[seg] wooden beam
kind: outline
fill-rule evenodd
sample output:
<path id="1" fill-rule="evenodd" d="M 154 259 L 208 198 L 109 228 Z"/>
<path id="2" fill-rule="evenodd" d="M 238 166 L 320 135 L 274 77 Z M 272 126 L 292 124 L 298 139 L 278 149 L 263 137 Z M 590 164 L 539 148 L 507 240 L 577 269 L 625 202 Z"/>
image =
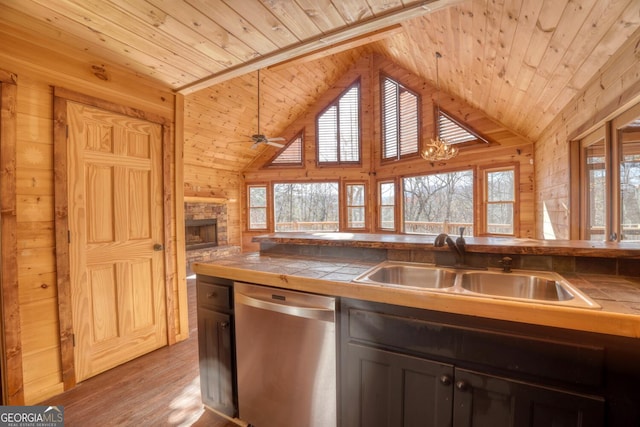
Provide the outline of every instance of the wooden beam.
<path id="1" fill-rule="evenodd" d="M 17 207 L 16 184 L 17 110 L 17 75 L 0 69 L 0 232 L 1 240 L 0 245 L 2 274 L 0 274 L 0 299 L 2 306 L 0 310 L 0 324 L 2 328 L 0 334 L 2 355 L 0 355 L 0 366 L 2 370 L 2 405 L 24 405 L 22 350 L 17 253 Z"/>
<path id="2" fill-rule="evenodd" d="M 401 23 L 407 20 L 429 14 L 462 2 L 462 0 L 428 0 L 393 12 L 360 22 L 342 29 L 331 32 L 298 44 L 287 47 L 245 63 L 225 70 L 177 89 L 176 92 L 186 95 L 259 69 L 267 67 L 324 49 L 331 46 Z"/>
<path id="3" fill-rule="evenodd" d="M 390 37 L 403 31 L 402 24 L 396 24 L 389 27 L 358 36 L 351 39 L 343 41 L 327 47 L 318 49 L 314 51 L 289 59 L 268 67 L 269 70 L 277 70 L 297 64 L 305 63 L 347 50 L 356 48 L 357 47 Z"/>

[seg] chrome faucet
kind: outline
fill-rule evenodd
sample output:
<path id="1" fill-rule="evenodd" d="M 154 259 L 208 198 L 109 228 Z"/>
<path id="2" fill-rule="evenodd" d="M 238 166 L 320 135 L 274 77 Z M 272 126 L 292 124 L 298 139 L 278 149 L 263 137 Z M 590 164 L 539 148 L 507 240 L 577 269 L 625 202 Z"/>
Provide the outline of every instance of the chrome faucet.
<path id="1" fill-rule="evenodd" d="M 450 236 L 445 233 L 442 233 L 437 236 L 434 242 L 434 247 L 443 247 L 445 242 L 451 250 L 455 253 L 456 257 L 456 265 L 461 266 L 465 264 L 465 241 L 463 236 L 465 227 L 460 227 L 459 230 L 460 236 L 454 241 Z"/>

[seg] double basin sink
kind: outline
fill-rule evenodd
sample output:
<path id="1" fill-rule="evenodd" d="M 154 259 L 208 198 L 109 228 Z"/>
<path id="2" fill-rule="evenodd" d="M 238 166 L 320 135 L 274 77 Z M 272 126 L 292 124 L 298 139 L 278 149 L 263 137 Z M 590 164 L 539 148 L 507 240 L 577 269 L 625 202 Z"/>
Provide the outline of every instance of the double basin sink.
<path id="1" fill-rule="evenodd" d="M 353 280 L 358 283 L 369 284 L 434 292 L 456 293 L 471 296 L 514 300 L 573 307 L 597 309 L 601 307 L 557 274 L 552 272 L 516 270 L 509 272 L 498 270 L 479 270 L 462 268 L 444 267 L 426 264 L 385 261 Z"/>

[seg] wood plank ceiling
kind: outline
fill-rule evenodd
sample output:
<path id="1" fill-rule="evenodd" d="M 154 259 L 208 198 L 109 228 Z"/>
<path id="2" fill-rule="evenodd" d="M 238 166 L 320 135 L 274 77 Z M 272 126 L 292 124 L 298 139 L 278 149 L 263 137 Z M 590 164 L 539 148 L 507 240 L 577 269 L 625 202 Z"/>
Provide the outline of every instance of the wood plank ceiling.
<path id="1" fill-rule="evenodd" d="M 640 26 L 640 1 L 634 0 L 415 0 L 0 0 L 0 34 L 18 34 L 61 50 L 82 51 L 111 64 L 127 68 L 187 94 L 185 161 L 203 165 L 214 163 L 223 169 L 240 170 L 258 154 L 247 144 L 229 144 L 257 132 L 256 70 L 261 68 L 261 132 L 276 136 L 363 54 L 376 51 L 416 74 L 435 84 L 435 51 L 443 53 L 439 63 L 441 89 L 466 101 L 516 133 L 536 142 L 543 130 L 625 42 Z M 335 41 L 394 26 L 394 14 L 403 18 L 400 30 L 391 32 L 386 38 L 311 61 L 295 60 L 296 56 Z M 190 88 L 199 81 L 205 88 L 191 93 Z M 285 66 L 266 68 L 293 57 Z M 208 81 L 221 83 L 206 88 Z"/>

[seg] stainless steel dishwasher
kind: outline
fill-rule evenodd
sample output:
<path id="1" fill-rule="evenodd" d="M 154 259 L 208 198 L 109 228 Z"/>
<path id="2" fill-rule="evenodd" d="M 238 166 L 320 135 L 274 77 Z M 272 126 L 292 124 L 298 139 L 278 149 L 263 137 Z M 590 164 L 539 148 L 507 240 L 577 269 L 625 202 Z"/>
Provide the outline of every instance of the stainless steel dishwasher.
<path id="1" fill-rule="evenodd" d="M 255 427 L 334 427 L 337 423 L 336 347 L 335 298 L 236 282 L 234 288 L 239 418 Z"/>

